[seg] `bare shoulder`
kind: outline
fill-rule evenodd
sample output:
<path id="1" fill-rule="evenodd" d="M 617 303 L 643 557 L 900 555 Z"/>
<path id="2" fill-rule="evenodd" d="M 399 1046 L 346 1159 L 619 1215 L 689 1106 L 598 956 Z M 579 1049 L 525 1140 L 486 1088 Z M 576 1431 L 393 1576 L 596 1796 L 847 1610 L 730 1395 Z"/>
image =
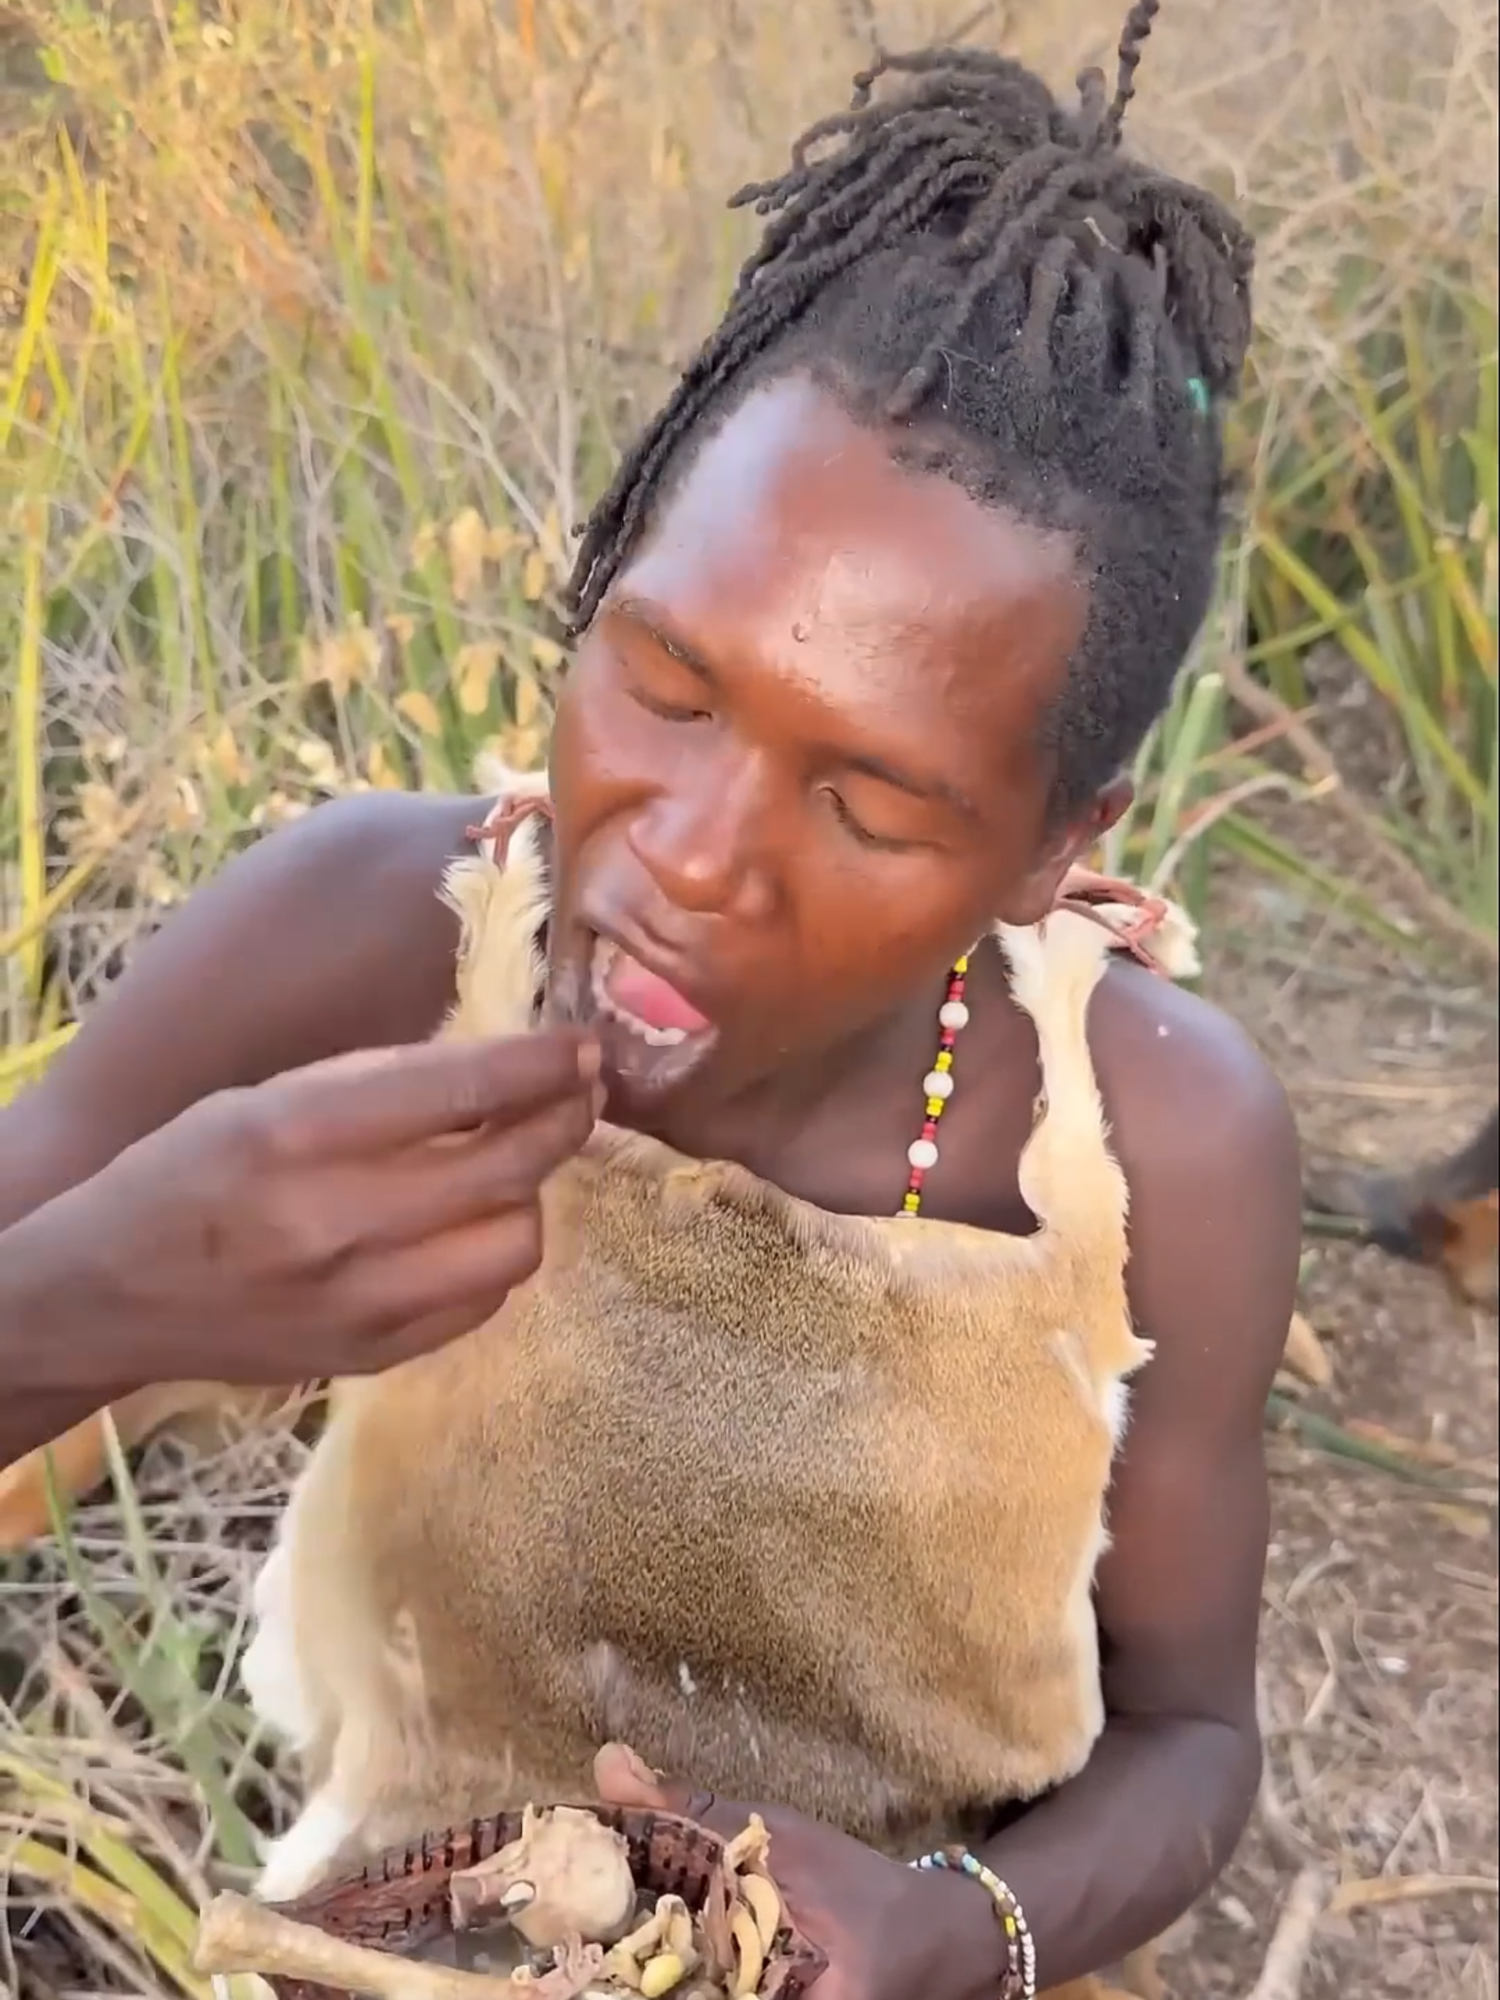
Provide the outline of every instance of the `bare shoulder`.
<path id="1" fill-rule="evenodd" d="M 1128 1425 L 1113 1472 L 1109 1508 L 1112 1542 L 1097 1576 L 1098 1619 L 1109 1640 L 1105 1671 L 1108 1706 L 1122 1716 L 1192 1715 L 1230 1723 L 1254 1744 L 1256 1639 L 1270 1517 L 1264 1439 L 1266 1399 L 1284 1354 L 1296 1293 L 1301 1246 L 1300 1176 L 1295 1125 L 1285 1091 L 1244 1027 L 1206 1001 L 1131 964 L 1114 965 L 1097 991 L 1092 1040 L 1130 1198 L 1127 1281 L 1132 1321 L 1154 1343 L 1150 1361 L 1130 1380 Z"/>
<path id="2" fill-rule="evenodd" d="M 1269 1148 L 1294 1165 L 1295 1123 L 1284 1087 L 1247 1030 L 1235 1018 L 1196 994 L 1126 961 L 1112 964 L 1095 997 L 1092 1036 L 1101 1089 L 1121 1161 L 1151 1172 L 1168 1169 L 1178 1160 L 1197 1164 L 1245 1149 L 1257 1159 Z M 1246 1172 L 1254 1171 L 1254 1158 L 1245 1159 Z"/>
<path id="3" fill-rule="evenodd" d="M 1192 1323 L 1206 1344 L 1215 1337 L 1263 1344 L 1270 1363 L 1279 1356 L 1293 1301 L 1301 1239 L 1301 1169 L 1295 1117 L 1282 1084 L 1244 1026 L 1207 1001 L 1132 964 L 1112 965 L 1096 996 L 1093 1036 L 1099 1079 L 1115 1149 L 1128 1181 L 1131 1206 L 1131 1295 L 1138 1318 L 1166 1338 L 1169 1329 Z"/>
<path id="4" fill-rule="evenodd" d="M 417 1041 L 436 1028 L 452 995 L 457 925 L 439 894 L 445 863 L 461 850 L 478 805 L 474 799 L 370 792 L 333 801 L 248 847 L 186 901 L 138 951 L 41 1084 L 0 1116 L 0 1154 L 12 1128 L 46 1179 L 75 1180 L 203 1097 L 351 1049 Z"/>

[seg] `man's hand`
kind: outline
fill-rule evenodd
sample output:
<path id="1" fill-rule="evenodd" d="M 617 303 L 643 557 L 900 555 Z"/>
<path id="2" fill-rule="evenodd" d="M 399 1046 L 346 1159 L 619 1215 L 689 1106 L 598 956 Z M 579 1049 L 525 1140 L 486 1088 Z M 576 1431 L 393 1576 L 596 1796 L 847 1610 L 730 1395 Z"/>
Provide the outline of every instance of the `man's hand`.
<path id="1" fill-rule="evenodd" d="M 828 1968 L 815 1983 L 814 2000 L 976 2000 L 997 1991 L 1005 1959 L 998 1915 L 983 1890 L 957 1875 L 919 1873 L 818 1822 L 774 1805 L 730 1802 L 698 1790 L 680 1779 L 659 1776 L 623 1745 L 609 1745 L 596 1758 L 595 1777 L 601 1801 L 617 1806 L 646 1808 L 692 1818 L 729 1840 L 745 1830 L 753 1813 L 761 1818 L 771 1837 L 768 1867 L 798 1929 L 827 1955 Z"/>
<path id="2" fill-rule="evenodd" d="M 341 1057 L 205 1099 L 0 1236 L 0 1318 L 15 1389 L 59 1393 L 199 1376 L 240 1383 L 279 1383 L 382 1370 L 479 1326 L 540 1263 L 540 1187 L 588 1139 L 597 1111 L 598 1048 L 567 1031 L 483 1043 L 441 1042 Z"/>

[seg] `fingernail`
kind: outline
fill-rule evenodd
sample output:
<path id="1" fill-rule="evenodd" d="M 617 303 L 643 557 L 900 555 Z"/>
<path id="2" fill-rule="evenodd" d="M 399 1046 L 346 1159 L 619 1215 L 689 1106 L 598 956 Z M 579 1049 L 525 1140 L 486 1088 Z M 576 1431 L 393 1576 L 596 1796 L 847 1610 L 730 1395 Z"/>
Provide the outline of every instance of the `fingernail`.
<path id="1" fill-rule="evenodd" d="M 602 1050 L 598 1041 L 588 1040 L 581 1044 L 578 1051 L 578 1068 L 581 1079 L 587 1083 L 593 1082 L 600 1074 L 602 1063 Z"/>

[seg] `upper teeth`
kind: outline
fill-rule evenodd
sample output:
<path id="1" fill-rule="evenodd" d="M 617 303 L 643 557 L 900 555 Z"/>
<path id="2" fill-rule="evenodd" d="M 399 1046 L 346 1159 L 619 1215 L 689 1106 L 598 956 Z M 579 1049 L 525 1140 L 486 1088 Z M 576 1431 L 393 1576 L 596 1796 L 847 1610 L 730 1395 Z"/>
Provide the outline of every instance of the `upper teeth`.
<path id="1" fill-rule="evenodd" d="M 687 1038 L 687 1031 L 678 1026 L 657 1027 L 650 1025 L 617 1003 L 608 992 L 606 984 L 610 972 L 620 953 L 620 947 L 610 940 L 599 938 L 596 942 L 591 974 L 594 997 L 601 1011 L 622 1024 L 650 1045 L 661 1047 L 677 1046 Z"/>

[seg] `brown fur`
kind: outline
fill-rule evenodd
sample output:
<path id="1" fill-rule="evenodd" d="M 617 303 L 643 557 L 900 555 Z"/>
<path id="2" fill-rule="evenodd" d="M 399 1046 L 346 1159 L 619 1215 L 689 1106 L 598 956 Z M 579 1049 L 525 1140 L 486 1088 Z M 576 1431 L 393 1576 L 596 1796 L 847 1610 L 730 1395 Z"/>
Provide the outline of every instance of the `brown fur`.
<path id="1" fill-rule="evenodd" d="M 1475 1198 L 1433 1205 L 1417 1210 L 1411 1219 L 1414 1235 L 1428 1261 L 1441 1270 L 1455 1296 L 1462 1302 L 1495 1312 L 1500 1305 L 1500 1193 L 1493 1189 Z"/>
<path id="2" fill-rule="evenodd" d="M 974 1831 L 987 1807 L 1060 1783 L 1084 1764 L 1103 1721 L 1091 1590 L 1125 1379 L 1149 1351 L 1130 1331 L 1124 1291 L 1126 1189 L 1107 1146 L 1084 1026 L 1108 937 L 1067 914 L 1037 935 L 1005 933 L 1018 999 L 1037 1019 L 1048 1094 L 1021 1168 L 1023 1189 L 1043 1228 L 1023 1241 L 958 1226 L 826 1215 L 729 1165 L 692 1163 L 653 1141 L 607 1129 L 548 1186 L 545 1266 L 490 1324 L 451 1347 L 371 1382 L 344 1384 L 262 1583 L 262 1627 L 246 1671 L 262 1709 L 300 1739 L 315 1793 L 262 1890 L 277 1895 L 414 1832 L 507 1803 L 577 1794 L 601 1742 L 611 1737 L 730 1796 L 775 1796 L 895 1851 Z M 466 933 L 454 1033 L 512 1031 L 530 1017 L 539 883 L 531 842 L 516 841 L 504 876 L 486 861 L 458 864 L 451 884 Z"/>
<path id="3" fill-rule="evenodd" d="M 1365 1237 L 1392 1255 L 1430 1265 L 1441 1272 L 1461 1302 L 1496 1311 L 1500 1298 L 1500 1106 L 1495 1106 L 1471 1135 L 1446 1155 L 1405 1170 L 1371 1173 L 1330 1165 L 1308 1176 L 1308 1206 L 1356 1221 Z"/>

